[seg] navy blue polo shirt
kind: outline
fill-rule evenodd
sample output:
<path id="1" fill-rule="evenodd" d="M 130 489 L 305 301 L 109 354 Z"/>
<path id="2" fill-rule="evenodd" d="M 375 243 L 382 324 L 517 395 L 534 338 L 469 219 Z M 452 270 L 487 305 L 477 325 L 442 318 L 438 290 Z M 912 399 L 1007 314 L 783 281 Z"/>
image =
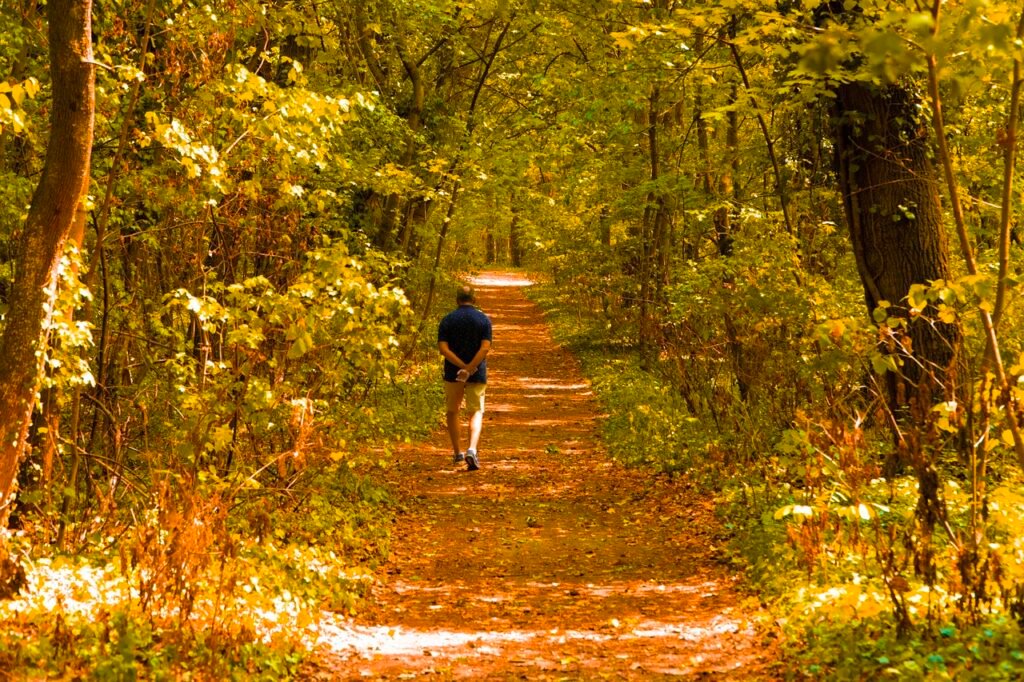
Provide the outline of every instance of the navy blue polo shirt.
<path id="1" fill-rule="evenodd" d="M 446 342 L 451 350 L 465 363 L 470 362 L 479 350 L 483 340 L 492 341 L 492 325 L 490 319 L 473 305 L 463 304 L 448 314 L 441 320 L 438 330 L 438 342 Z M 450 382 L 456 381 L 459 368 L 445 358 L 444 363 L 444 380 Z M 481 362 L 476 372 L 467 380 L 471 383 L 486 383 L 486 360 Z"/>

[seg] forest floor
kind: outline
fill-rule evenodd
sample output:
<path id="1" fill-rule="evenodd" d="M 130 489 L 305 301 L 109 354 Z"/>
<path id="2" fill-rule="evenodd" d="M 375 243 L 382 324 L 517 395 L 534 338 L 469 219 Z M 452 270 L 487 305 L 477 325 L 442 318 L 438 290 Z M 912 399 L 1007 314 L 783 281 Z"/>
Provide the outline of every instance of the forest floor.
<path id="1" fill-rule="evenodd" d="M 528 282 L 515 274 L 487 273 L 476 280 L 478 303 L 494 322 L 494 346 L 488 361 L 487 409 L 480 451 L 481 471 L 471 472 L 452 464 L 447 434 L 441 429 L 428 442 L 400 447 L 390 474 L 401 503 L 389 559 L 378 576 L 366 610 L 353 618 L 330 614 L 321 626 L 317 655 L 304 676 L 315 679 L 670 679 L 771 679 L 776 642 L 756 627 L 759 611 L 736 590 L 736 580 L 715 558 L 718 533 L 712 503 L 681 478 L 674 481 L 616 464 L 607 457 L 599 440 L 600 409 L 573 356 L 554 342 L 540 310 L 521 291 Z"/>

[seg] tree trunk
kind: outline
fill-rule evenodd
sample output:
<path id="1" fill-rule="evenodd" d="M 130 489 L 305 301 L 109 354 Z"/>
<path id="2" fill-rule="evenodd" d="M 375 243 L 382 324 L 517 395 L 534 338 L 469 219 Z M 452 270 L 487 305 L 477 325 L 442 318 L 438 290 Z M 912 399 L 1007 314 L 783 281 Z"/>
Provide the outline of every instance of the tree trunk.
<path id="1" fill-rule="evenodd" d="M 512 213 L 509 231 L 509 248 L 511 265 L 517 268 L 522 267 L 522 259 L 523 261 L 521 230 L 517 208 L 514 204 L 515 200 L 514 194 L 511 200 L 513 202 Z"/>
<path id="2" fill-rule="evenodd" d="M 658 111 L 660 96 L 660 85 L 656 84 L 652 87 L 648 102 L 649 106 L 646 119 L 651 189 L 647 195 L 647 205 L 644 211 L 641 227 L 639 315 L 639 349 L 642 357 L 646 358 L 649 345 L 653 335 L 654 327 L 653 313 L 654 303 L 653 289 L 657 272 L 660 233 L 665 209 L 664 198 L 654 185 L 660 178 L 660 156 L 658 132 Z"/>
<path id="3" fill-rule="evenodd" d="M 891 303 L 894 310 L 906 317 L 905 297 L 912 285 L 950 277 L 948 246 L 938 192 L 938 177 L 932 164 L 924 126 L 918 120 L 919 99 L 904 87 L 895 84 L 880 88 L 849 82 L 836 90 L 836 163 L 847 222 L 869 314 L 883 301 Z M 905 381 L 890 382 L 890 399 L 899 407 L 925 389 L 922 380 L 926 380 L 930 392 L 939 387 L 949 388 L 960 343 L 960 329 L 954 325 L 921 321 L 909 324 L 909 335 L 914 359 L 903 363 L 902 371 Z"/>
<path id="4" fill-rule="evenodd" d="M 730 256 L 733 251 L 733 235 L 732 216 L 733 208 L 736 204 L 735 189 L 733 174 L 738 172 L 739 121 L 737 111 L 733 107 L 727 113 L 726 148 L 730 158 L 727 163 L 720 164 L 722 169 L 718 181 L 718 193 L 719 201 L 723 202 L 716 211 L 714 216 L 715 236 L 715 243 L 721 256 Z M 730 95 L 730 104 L 735 104 L 738 99 L 738 88 L 734 85 Z M 730 205 L 725 205 L 726 201 L 734 202 Z"/>
<path id="5" fill-rule="evenodd" d="M 496 247 L 496 241 L 494 235 L 491 231 L 487 230 L 485 233 L 485 247 L 486 251 L 485 258 L 486 264 L 491 265 L 495 263 L 497 258 Z"/>
<path id="6" fill-rule="evenodd" d="M 14 481 L 24 450 L 41 368 L 37 352 L 44 343 L 44 321 L 55 292 L 59 262 L 75 219 L 76 211 L 87 190 L 93 134 L 94 91 L 91 37 L 91 0 L 50 0 L 47 4 L 48 30 L 53 96 L 51 115 L 51 131 L 44 168 L 30 208 L 18 257 L 16 278 L 9 303 L 9 311 L 0 344 L 0 528 L 6 527 L 14 496 Z M 0 593 L 5 576 L 0 565 Z M 0 547 L 0 559 L 6 564 L 5 552 Z"/>
<path id="7" fill-rule="evenodd" d="M 453 178 L 447 212 L 439 233 L 424 305 L 421 317 L 420 330 L 429 316 L 436 287 L 441 258 L 448 231 L 455 212 L 456 202 L 461 186 L 461 180 L 457 174 L 461 169 L 462 155 L 471 143 L 476 125 L 476 109 L 481 92 L 491 71 L 492 66 L 500 51 L 503 42 L 513 23 L 514 12 L 496 38 L 493 48 L 484 62 L 467 111 L 465 133 L 458 151 L 449 166 L 448 173 Z"/>

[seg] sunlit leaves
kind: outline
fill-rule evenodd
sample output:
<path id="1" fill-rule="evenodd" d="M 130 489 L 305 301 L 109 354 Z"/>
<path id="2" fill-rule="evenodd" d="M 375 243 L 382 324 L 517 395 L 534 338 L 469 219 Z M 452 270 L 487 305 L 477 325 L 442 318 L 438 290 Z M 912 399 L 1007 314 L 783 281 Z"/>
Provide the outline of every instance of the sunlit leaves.
<path id="1" fill-rule="evenodd" d="M 81 386 L 91 386 L 96 383 L 93 371 L 83 352 L 93 348 L 93 324 L 88 320 L 80 319 L 80 310 L 94 298 L 82 281 L 81 276 L 84 267 L 81 254 L 74 245 L 69 245 L 61 260 L 58 272 L 58 287 L 49 292 L 52 297 L 46 303 L 44 329 L 47 333 L 47 343 L 41 351 L 45 372 L 41 381 L 44 388 L 57 388 L 57 400 L 63 405 L 69 397 L 69 389 Z"/>
<path id="2" fill-rule="evenodd" d="M 176 151 L 188 179 L 203 179 L 222 195 L 234 189 L 238 173 L 250 167 L 251 159 L 244 158 L 243 151 L 266 157 L 269 153 L 280 158 L 279 177 L 290 178 L 288 171 L 292 163 L 321 167 L 346 164 L 344 157 L 338 158 L 339 138 L 343 124 L 355 118 L 357 107 L 373 108 L 371 98 L 361 93 L 355 94 L 352 99 L 325 95 L 298 87 L 282 88 L 238 65 L 232 69 L 233 77 L 215 85 L 211 92 L 233 124 L 230 130 L 219 130 L 205 141 L 201 138 L 213 131 L 192 131 L 179 119 L 163 120 L 158 112 L 147 112 L 146 117 L 156 141 Z M 289 80 L 295 82 L 301 72 L 301 65 L 292 59 Z M 285 194 L 292 192 L 295 185 L 286 180 L 281 185 Z"/>
<path id="3" fill-rule="evenodd" d="M 39 82 L 34 76 L 20 82 L 11 82 L 4 80 L 0 80 L 0 134 L 7 126 L 16 135 L 24 132 L 26 128 L 26 114 L 24 107 L 26 99 L 35 98 L 40 88 Z"/>
<path id="4" fill-rule="evenodd" d="M 226 286 L 210 281 L 205 295 L 195 295 L 181 288 L 167 297 L 167 309 L 186 311 L 222 349 L 217 356 L 244 359 L 244 370 L 236 364 L 210 359 L 202 370 L 207 382 L 206 393 L 195 393 L 192 375 L 184 374 L 180 377 L 184 404 L 200 421 L 215 419 L 211 403 L 222 390 L 247 390 L 240 399 L 254 415 L 268 409 L 288 411 L 296 395 L 308 394 L 303 387 L 309 373 L 329 365 L 331 375 L 320 380 L 318 394 L 325 398 L 354 384 L 388 377 L 399 344 L 395 328 L 409 317 L 409 308 L 403 292 L 393 287 L 375 285 L 368 277 L 374 274 L 372 267 L 351 256 L 341 242 L 307 254 L 305 270 L 287 288 L 277 289 L 263 276 Z M 278 383 L 272 388 L 257 382 L 231 387 L 240 371 L 262 374 L 277 367 L 281 367 Z M 213 451 L 221 451 L 225 445 L 216 441 L 217 432 L 211 431 L 206 436 Z M 250 430 L 260 428 L 258 422 L 248 422 Z M 261 428 L 275 429 L 270 423 Z"/>
<path id="5" fill-rule="evenodd" d="M 963 413 L 957 408 L 959 407 L 956 400 L 942 402 L 935 405 L 932 409 L 938 416 L 936 423 L 937 428 L 950 433 L 956 433 L 962 425 L 959 422 L 959 417 Z"/>
<path id="6" fill-rule="evenodd" d="M 813 507 L 805 505 L 786 505 L 775 511 L 773 516 L 776 520 L 780 520 L 790 515 L 801 516 L 812 516 L 816 513 Z"/>

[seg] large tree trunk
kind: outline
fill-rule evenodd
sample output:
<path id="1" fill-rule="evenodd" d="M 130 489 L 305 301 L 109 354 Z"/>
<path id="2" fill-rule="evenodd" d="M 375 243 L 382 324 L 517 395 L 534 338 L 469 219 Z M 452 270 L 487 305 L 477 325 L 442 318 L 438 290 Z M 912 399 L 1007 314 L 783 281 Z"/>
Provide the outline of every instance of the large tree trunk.
<path id="1" fill-rule="evenodd" d="M 44 168 L 29 211 L 18 257 L 15 281 L 9 301 L 9 310 L 0 344 L 0 528 L 6 527 L 14 497 L 14 481 L 25 447 L 36 392 L 41 371 L 39 350 L 44 342 L 44 320 L 54 295 L 60 259 L 88 184 L 93 128 L 94 96 L 94 72 L 91 43 L 91 0 L 49 0 L 47 6 L 53 99 L 51 114 L 51 131 Z M 0 592 L 3 591 L 4 568 L 0 565 Z M 5 564 L 4 549 L 0 546 L 0 562 Z"/>
<path id="2" fill-rule="evenodd" d="M 898 83 L 880 88 L 849 82 L 836 90 L 836 133 L 837 167 L 844 206 L 858 271 L 862 280 L 869 314 L 884 300 L 906 315 L 905 298 L 912 284 L 921 284 L 950 276 L 948 249 L 938 191 L 938 177 L 930 160 L 925 128 L 918 119 L 918 98 Z M 901 369 L 905 380 L 890 382 L 890 398 L 898 407 L 926 390 L 931 394 L 949 390 L 961 335 L 956 325 L 918 321 L 908 325 L 914 360 L 904 362 Z"/>

